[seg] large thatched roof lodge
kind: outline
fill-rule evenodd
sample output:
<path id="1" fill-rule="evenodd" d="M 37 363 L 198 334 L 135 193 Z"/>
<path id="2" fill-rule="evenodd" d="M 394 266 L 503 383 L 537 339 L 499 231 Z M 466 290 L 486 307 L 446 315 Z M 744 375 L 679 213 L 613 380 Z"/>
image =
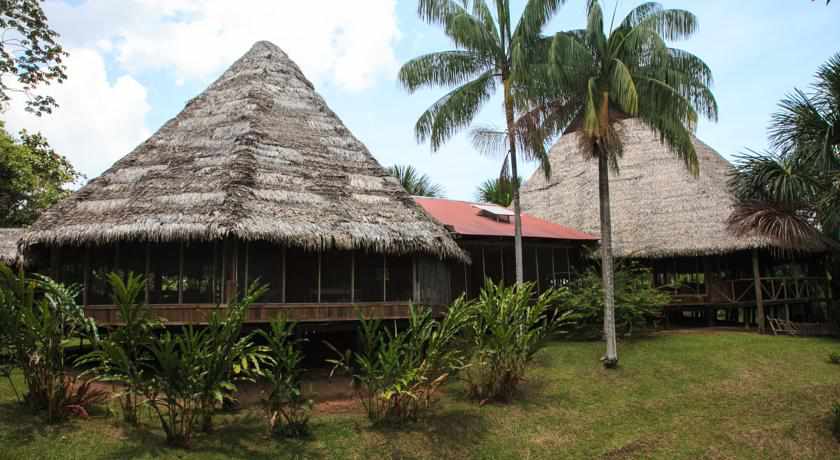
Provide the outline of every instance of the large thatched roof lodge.
<path id="1" fill-rule="evenodd" d="M 208 309 L 231 300 L 256 278 L 270 284 L 270 290 L 248 319 L 262 322 L 280 311 L 297 321 L 354 320 L 361 315 L 384 318 L 405 318 L 410 301 L 441 307 L 450 301 L 449 281 L 449 264 L 470 260 L 443 226 L 429 217 L 346 128 L 287 54 L 271 43 L 259 42 L 161 129 L 101 175 L 44 214 L 20 240 L 29 262 L 63 280 L 84 284 L 82 301 L 91 315 L 101 323 L 114 322 L 116 313 L 102 274 L 116 270 L 144 273 L 147 277 L 146 299 L 171 323 L 200 322 Z"/>
<path id="2" fill-rule="evenodd" d="M 699 319 L 706 323 L 723 322 L 764 325 L 757 319 L 766 316 L 790 316 L 801 321 L 819 319 L 821 310 L 812 306 L 827 296 L 827 283 L 820 253 L 826 249 L 817 240 L 783 256 L 781 251 L 791 249 L 771 240 L 737 236 L 730 231 L 727 222 L 734 203 L 727 186 L 731 164 L 706 144 L 695 138 L 694 143 L 700 166 L 699 177 L 692 177 L 683 164 L 660 141 L 659 137 L 637 120 L 630 119 L 619 122 L 617 129 L 625 142 L 623 156 L 619 161 L 619 174 L 610 174 L 610 188 L 614 249 L 617 257 L 639 260 L 653 269 L 655 280 L 659 285 L 679 285 L 668 315 L 670 320 Z M 549 152 L 553 175 L 547 180 L 539 170 L 522 186 L 522 206 L 527 212 L 551 221 L 595 234 L 600 233 L 597 164 L 584 157 L 579 148 L 579 133 L 571 132 L 561 137 Z M 756 306 L 767 307 L 765 315 L 756 315 Z"/>
<path id="3" fill-rule="evenodd" d="M 514 231 L 512 210 L 495 205 L 437 198 L 414 197 L 427 213 L 449 230 L 461 248 L 469 254 L 472 264 L 460 263 L 450 265 L 452 297 L 464 294 L 469 298 L 477 297 L 484 282 L 488 278 L 495 283 L 513 284 L 515 280 Z M 567 283 L 580 268 L 581 260 L 598 240 L 593 235 L 522 213 L 523 260 L 525 281 L 535 283 L 537 291 L 541 291 Z"/>

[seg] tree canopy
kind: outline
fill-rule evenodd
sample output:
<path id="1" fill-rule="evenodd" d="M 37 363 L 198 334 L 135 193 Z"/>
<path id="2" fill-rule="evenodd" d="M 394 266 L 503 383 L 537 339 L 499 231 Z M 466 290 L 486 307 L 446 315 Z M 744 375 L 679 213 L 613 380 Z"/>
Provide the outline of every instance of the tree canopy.
<path id="1" fill-rule="evenodd" d="M 511 180 L 497 177 L 488 179 L 479 185 L 476 194 L 477 201 L 496 204 L 505 207 L 509 207 L 513 199 L 513 184 Z M 521 178 L 518 178 L 516 187 L 521 186 Z"/>
<path id="2" fill-rule="evenodd" d="M 13 138 L 0 124 L 0 227 L 16 227 L 29 225 L 34 222 L 42 211 L 71 193 L 65 187 L 84 177 L 76 171 L 67 159 L 54 151 L 43 136 L 38 133 L 32 134 L 26 131 L 21 131 L 18 138 Z"/>
<path id="3" fill-rule="evenodd" d="M 0 78 L 0 103 L 7 103 L 11 98 L 10 93 L 17 92 L 25 94 L 27 98 L 26 110 L 39 115 L 50 112 L 58 105 L 52 96 L 34 94 L 38 87 L 54 82 L 61 83 L 67 78 L 63 62 L 66 52 L 57 41 L 58 35 L 47 23 L 47 18 L 42 8 L 42 0 L 0 0 L 0 31 L 3 35 L 0 39 Z"/>

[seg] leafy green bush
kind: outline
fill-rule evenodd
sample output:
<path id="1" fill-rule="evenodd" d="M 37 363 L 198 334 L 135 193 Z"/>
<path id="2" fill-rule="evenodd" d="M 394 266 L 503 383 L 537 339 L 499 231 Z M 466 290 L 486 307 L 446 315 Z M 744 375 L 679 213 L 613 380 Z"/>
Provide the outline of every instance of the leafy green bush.
<path id="1" fill-rule="evenodd" d="M 452 372 L 463 365 L 461 349 L 455 346 L 459 334 L 469 317 L 468 304 L 459 300 L 449 310 L 446 316 L 440 321 L 433 318 L 431 309 L 411 306 L 408 325 L 403 329 L 383 327 L 381 320 L 362 319 L 360 323 L 361 349 L 357 352 L 347 351 L 343 354 L 330 345 L 340 358 L 328 361 L 335 365 L 334 371 L 340 369 L 350 373 L 358 397 L 373 422 L 401 422 L 417 418 L 422 411 L 432 406 L 436 392 Z"/>
<path id="2" fill-rule="evenodd" d="M 46 410 L 48 422 L 53 422 L 74 414 L 86 415 L 88 406 L 104 401 L 104 393 L 92 390 L 90 385 L 68 376 L 66 370 L 65 347 L 70 340 L 88 339 L 94 342 L 98 339 L 96 326 L 92 319 L 86 317 L 83 308 L 74 302 L 80 289 L 76 285 L 65 286 L 45 276 L 35 275 L 30 278 L 22 271 L 17 275 L 9 268 L 0 263 L 0 347 L 9 358 L 11 366 L 19 368 L 22 372 L 28 392 L 21 397 L 33 410 Z"/>
<path id="3" fill-rule="evenodd" d="M 236 381 L 253 379 L 265 357 L 253 340 L 253 334 L 242 335 L 242 326 L 248 309 L 265 291 L 266 287 L 258 287 L 255 283 L 250 286 L 242 299 L 224 308 L 218 308 L 209 316 L 207 326 L 199 328 L 188 326 L 182 327 L 179 335 L 166 331 L 146 346 L 151 359 L 144 361 L 143 379 L 138 386 L 143 389 L 145 399 L 158 417 L 169 444 L 178 447 L 189 447 L 193 432 L 197 428 L 207 432 L 211 429 L 213 412 L 224 402 L 226 394 L 236 393 Z"/>
<path id="4" fill-rule="evenodd" d="M 80 358 L 77 363 L 83 366 L 94 365 L 89 371 L 103 381 L 118 383 L 122 385 L 122 390 L 113 395 L 119 401 L 124 421 L 135 425 L 138 420 L 138 412 L 144 391 L 142 387 L 147 380 L 145 364 L 150 358 L 147 348 L 154 338 L 153 333 L 155 329 L 161 327 L 159 321 L 153 320 L 150 307 L 137 299 L 144 293 L 145 281 L 142 276 L 130 272 L 125 279 L 115 273 L 110 273 L 107 278 L 112 291 L 113 302 L 117 307 L 118 322 L 122 325 L 112 331 L 100 341 L 96 349 Z"/>
<path id="5" fill-rule="evenodd" d="M 616 329 L 629 336 L 636 330 L 645 327 L 661 316 L 664 306 L 670 302 L 671 298 L 670 294 L 654 286 L 651 271 L 633 262 L 618 262 L 615 272 L 615 309 Z M 587 336 L 600 337 L 603 329 L 603 295 L 600 270 L 596 263 L 581 272 L 579 276 L 568 285 L 560 289 L 559 308 L 562 312 L 568 312 L 577 325 L 577 332 Z"/>
<path id="6" fill-rule="evenodd" d="M 293 437 L 303 437 L 309 434 L 308 424 L 313 403 L 302 395 L 301 380 L 303 369 L 299 366 L 304 357 L 299 348 L 300 339 L 294 338 L 293 333 L 294 324 L 281 317 L 272 321 L 268 331 L 260 330 L 260 334 L 266 342 L 267 357 L 262 374 L 270 387 L 268 395 L 263 401 L 269 423 L 269 432 L 275 435 Z"/>
<path id="7" fill-rule="evenodd" d="M 466 331 L 471 350 L 469 362 L 460 375 L 466 383 L 467 391 L 470 396 L 483 401 L 494 400 L 507 401 L 512 397 L 519 383 L 524 379 L 527 367 L 534 355 L 544 344 L 547 337 L 565 323 L 567 314 L 557 314 L 555 308 L 559 295 L 556 290 L 548 290 L 534 299 L 534 283 L 525 283 L 510 287 L 487 280 L 477 300 L 471 304 L 469 319 Z"/>

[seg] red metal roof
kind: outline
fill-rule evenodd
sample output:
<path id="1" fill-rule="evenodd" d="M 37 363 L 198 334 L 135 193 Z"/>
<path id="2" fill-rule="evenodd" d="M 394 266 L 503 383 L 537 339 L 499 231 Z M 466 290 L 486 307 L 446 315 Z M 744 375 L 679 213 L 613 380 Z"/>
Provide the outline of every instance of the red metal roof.
<path id="1" fill-rule="evenodd" d="M 413 197 L 416 202 L 423 207 L 429 215 L 442 224 L 451 227 L 456 234 L 467 236 L 481 236 L 514 237 L 514 226 L 512 216 L 509 222 L 503 222 L 480 214 L 480 209 L 474 206 L 481 204 L 471 202 L 434 198 Z M 598 237 L 561 225 L 552 223 L 529 215 L 523 212 L 521 216 L 523 237 L 574 240 L 596 241 Z"/>

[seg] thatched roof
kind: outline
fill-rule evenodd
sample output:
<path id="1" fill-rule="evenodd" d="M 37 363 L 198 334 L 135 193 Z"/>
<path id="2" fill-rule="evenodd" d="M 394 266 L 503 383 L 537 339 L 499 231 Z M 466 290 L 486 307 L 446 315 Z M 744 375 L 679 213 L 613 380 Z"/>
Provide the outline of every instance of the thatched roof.
<path id="1" fill-rule="evenodd" d="M 462 252 L 443 227 L 431 220 L 329 108 L 294 62 L 279 47 L 267 42 L 258 42 L 203 93 L 187 103 L 185 109 L 137 148 L 69 198 L 45 213 L 24 237 L 23 244 L 81 244 L 128 240 L 164 241 L 179 240 L 213 240 L 231 236 L 247 240 L 265 240 L 313 249 L 360 248 L 392 253 L 420 252 L 443 257 L 464 257 Z"/>
<path id="2" fill-rule="evenodd" d="M 735 236 L 728 228 L 727 220 L 732 210 L 733 199 L 728 190 L 727 183 L 732 167 L 729 162 L 707 145 L 695 138 L 694 143 L 700 166 L 699 177 L 692 177 L 685 167 L 660 141 L 658 136 L 637 120 L 630 119 L 619 122 L 617 128 L 624 142 L 624 153 L 619 162 L 620 172 L 610 176 L 610 190 L 614 248 L 616 256 L 647 258 L 717 254 L 760 247 L 775 247 L 774 242 L 764 239 Z M 551 179 L 547 181 L 542 171 L 536 171 L 522 188 L 522 209 L 537 216 L 593 234 L 600 235 L 597 162 L 582 155 L 579 146 L 579 133 L 573 132 L 562 136 L 550 151 Z M 823 249 L 815 242 L 811 250 Z"/>
<path id="3" fill-rule="evenodd" d="M 11 265 L 16 264 L 19 260 L 18 243 L 21 237 L 23 236 L 25 229 L 21 228 L 0 228 L 0 263 Z"/>

